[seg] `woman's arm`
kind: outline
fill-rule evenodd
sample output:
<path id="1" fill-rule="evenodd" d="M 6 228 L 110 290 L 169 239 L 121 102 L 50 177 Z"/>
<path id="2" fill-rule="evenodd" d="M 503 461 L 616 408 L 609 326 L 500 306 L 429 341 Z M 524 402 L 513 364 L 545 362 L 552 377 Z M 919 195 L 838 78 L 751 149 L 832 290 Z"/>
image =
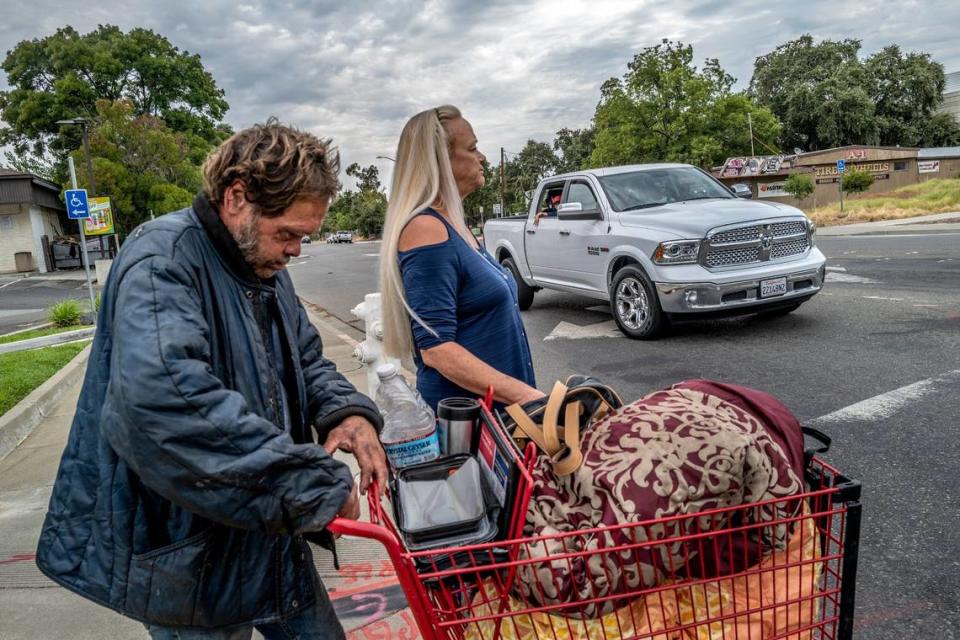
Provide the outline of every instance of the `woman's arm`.
<path id="1" fill-rule="evenodd" d="M 493 386 L 496 400 L 505 404 L 522 403 L 544 397 L 543 393 L 521 381 L 505 374 L 490 366 L 472 354 L 462 346 L 454 342 L 446 342 L 421 351 L 424 364 L 435 369 L 446 378 L 457 385 L 482 396 L 489 386 Z"/>

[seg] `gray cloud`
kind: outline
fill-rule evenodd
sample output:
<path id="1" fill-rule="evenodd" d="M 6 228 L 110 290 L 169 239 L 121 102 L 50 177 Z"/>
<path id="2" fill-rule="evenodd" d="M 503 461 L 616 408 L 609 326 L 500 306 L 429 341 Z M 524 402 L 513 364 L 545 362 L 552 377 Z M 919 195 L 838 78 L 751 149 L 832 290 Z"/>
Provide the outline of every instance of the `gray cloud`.
<path id="1" fill-rule="evenodd" d="M 550 141 L 558 128 L 587 126 L 599 97 L 599 86 L 609 77 L 622 75 L 634 53 L 667 37 L 693 44 L 696 61 L 716 57 L 745 87 L 756 57 L 807 31 L 819 38 L 861 38 L 867 54 L 895 41 L 905 49 L 927 51 L 950 71 L 960 69 L 960 53 L 954 29 L 960 21 L 960 4 L 951 1 L 846 3 L 818 0 L 808 2 L 616 0 L 522 2 L 459 0 L 398 0 L 386 2 L 215 0 L 205 2 L 128 0 L 120 12 L 114 3 L 39 0 L 6 6 L 0 29 L 0 50 L 9 50 L 22 40 L 42 37 L 69 23 L 83 33 L 104 22 L 126 29 L 141 25 L 163 34 L 182 49 L 200 54 L 232 106 L 226 119 L 236 128 L 274 116 L 337 141 L 345 162 L 376 163 L 388 179 L 391 165 L 374 157 L 393 154 L 403 122 L 417 111 L 445 102 L 459 105 L 473 123 L 483 149 L 495 162 L 500 146 L 517 152 L 528 138 Z"/>

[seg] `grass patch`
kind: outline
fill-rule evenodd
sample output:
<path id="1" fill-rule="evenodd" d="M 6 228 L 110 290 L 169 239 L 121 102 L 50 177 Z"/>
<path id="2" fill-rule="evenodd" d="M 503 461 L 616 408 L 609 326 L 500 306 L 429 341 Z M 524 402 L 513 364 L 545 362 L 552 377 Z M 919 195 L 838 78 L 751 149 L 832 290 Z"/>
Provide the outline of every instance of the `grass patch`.
<path id="1" fill-rule="evenodd" d="M 0 335 L 0 344 L 4 344 L 24 340 L 52 335 L 59 333 L 87 328 L 83 325 L 74 325 L 63 327 L 46 327 L 22 332 L 11 335 Z"/>
<path id="2" fill-rule="evenodd" d="M 4 354 L 0 354 L 0 415 L 5 413 L 58 371 L 88 345 L 90 340 L 72 343 L 44 348 Z"/>
<path id="3" fill-rule="evenodd" d="M 826 226 L 907 218 L 929 214 L 956 211 L 960 211 L 960 177 L 949 179 L 935 179 L 914 185 L 910 185 L 887 193 L 872 195 L 861 195 L 845 198 L 843 215 L 837 203 L 815 209 L 807 214 L 820 226 Z"/>

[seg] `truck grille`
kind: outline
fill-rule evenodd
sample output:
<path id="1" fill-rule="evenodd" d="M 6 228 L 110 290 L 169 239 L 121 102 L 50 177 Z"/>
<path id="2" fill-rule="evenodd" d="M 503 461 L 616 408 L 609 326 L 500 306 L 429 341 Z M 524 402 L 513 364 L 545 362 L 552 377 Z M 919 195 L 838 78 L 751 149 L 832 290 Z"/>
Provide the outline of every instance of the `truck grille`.
<path id="1" fill-rule="evenodd" d="M 783 241 L 775 241 L 771 249 L 770 258 L 775 259 L 802 254 L 807 250 L 808 246 L 806 238 Z"/>
<path id="2" fill-rule="evenodd" d="M 702 263 L 709 268 L 743 265 L 787 258 L 804 254 L 810 248 L 806 220 L 791 220 L 771 223 L 746 225 L 741 227 L 723 229 L 712 234 L 708 234 L 705 249 L 702 255 Z"/>
<path id="3" fill-rule="evenodd" d="M 759 261 L 760 247 L 751 247 L 749 248 L 725 249 L 711 251 L 707 256 L 707 266 L 711 267 L 715 267 L 749 263 Z"/>

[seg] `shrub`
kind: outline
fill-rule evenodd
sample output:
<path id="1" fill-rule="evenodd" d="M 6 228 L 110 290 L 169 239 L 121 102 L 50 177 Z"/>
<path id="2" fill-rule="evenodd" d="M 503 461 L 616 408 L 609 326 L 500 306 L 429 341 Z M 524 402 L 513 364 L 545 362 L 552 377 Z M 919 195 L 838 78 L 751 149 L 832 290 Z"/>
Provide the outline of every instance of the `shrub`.
<path id="1" fill-rule="evenodd" d="M 79 324 L 83 313 L 80 303 L 76 300 L 68 299 L 57 303 L 50 307 L 49 314 L 49 320 L 59 327 L 65 327 Z"/>
<path id="2" fill-rule="evenodd" d="M 799 200 L 803 200 L 812 194 L 815 188 L 814 180 L 808 174 L 793 174 L 786 179 L 784 186 L 784 191 L 791 195 Z"/>
<path id="3" fill-rule="evenodd" d="M 860 170 L 852 170 L 845 173 L 842 178 L 842 187 L 845 192 L 853 194 L 864 192 L 874 183 L 874 176 L 868 172 Z"/>

